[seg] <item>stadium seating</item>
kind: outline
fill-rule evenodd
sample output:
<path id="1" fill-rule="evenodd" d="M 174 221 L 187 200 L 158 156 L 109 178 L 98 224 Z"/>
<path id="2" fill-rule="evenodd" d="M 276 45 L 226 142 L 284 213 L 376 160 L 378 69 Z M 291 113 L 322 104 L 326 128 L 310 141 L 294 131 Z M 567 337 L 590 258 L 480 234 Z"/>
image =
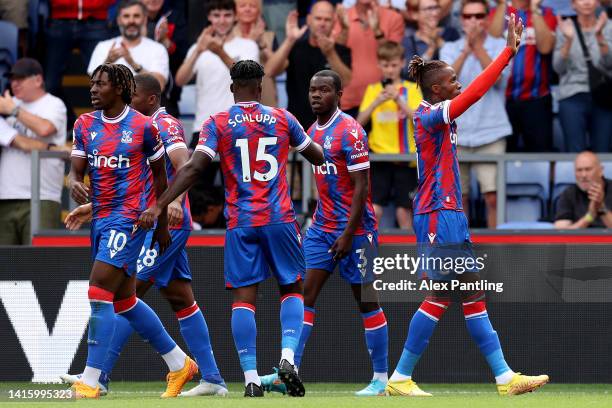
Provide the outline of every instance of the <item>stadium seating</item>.
<path id="1" fill-rule="evenodd" d="M 538 229 L 554 229 L 554 224 L 549 222 L 522 222 L 518 221 L 516 222 L 508 222 L 497 226 L 497 229 L 510 230 L 517 230 Z"/>
<path id="2" fill-rule="evenodd" d="M 555 163 L 554 172 L 554 177 L 552 193 L 551 212 L 553 214 L 555 213 L 558 200 L 559 196 L 568 186 L 575 184 L 574 162 L 565 161 L 560 161 Z"/>
<path id="3" fill-rule="evenodd" d="M 506 211 L 506 221 L 537 221 L 543 217 L 547 216 L 547 208 L 550 191 L 550 162 L 528 162 L 515 161 L 506 164 L 506 194 L 507 198 Z"/>

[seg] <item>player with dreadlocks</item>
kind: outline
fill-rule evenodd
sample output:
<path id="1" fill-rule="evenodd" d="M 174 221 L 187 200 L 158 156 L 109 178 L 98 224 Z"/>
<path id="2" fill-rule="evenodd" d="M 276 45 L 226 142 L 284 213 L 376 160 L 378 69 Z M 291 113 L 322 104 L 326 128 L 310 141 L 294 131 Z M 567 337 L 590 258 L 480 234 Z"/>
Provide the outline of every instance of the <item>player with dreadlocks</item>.
<path id="1" fill-rule="evenodd" d="M 270 276 L 270 270 L 277 280 L 281 296 L 280 315 L 282 348 L 278 374 L 291 396 L 304 396 L 305 390 L 294 366 L 294 356 L 301 335 L 304 312 L 302 281 L 305 267 L 301 238 L 287 184 L 286 170 L 290 146 L 294 147 L 313 165 L 322 165 L 324 160 L 322 147 L 310 139 L 294 116 L 285 110 L 261 105 L 263 67 L 255 61 L 244 60 L 236 63 L 230 70 L 232 82 L 230 87 L 236 103 L 226 111 L 211 116 L 202 126 L 197 146 L 191 158 L 178 172 L 173 182 L 153 207 L 146 210 L 141 217 L 142 224 L 150 228 L 162 213 L 163 209 L 191 186 L 218 153 L 225 185 L 225 216 L 227 220 L 224 254 L 224 271 L 226 287 L 233 292 L 231 328 L 245 378 L 245 397 L 262 397 L 263 393 L 256 363 L 256 332 L 255 309 L 258 285 Z"/>
<path id="2" fill-rule="evenodd" d="M 492 327 L 486 309 L 484 292 L 474 284 L 480 280 L 473 253 L 466 219 L 461 206 L 461 194 L 456 147 L 457 139 L 455 119 L 481 98 L 498 79 L 502 71 L 516 52 L 523 29 L 522 21 L 515 22 L 515 16 L 511 15 L 508 24 L 507 46 L 493 62 L 461 93 L 461 85 L 453 68 L 442 61 L 425 61 L 417 56 L 412 59 L 409 66 L 411 74 L 423 92 L 424 100 L 414 113 L 419 178 L 417 193 L 414 200 L 414 227 L 417 240 L 418 254 L 424 254 L 425 260 L 421 275 L 431 281 L 431 291 L 412 318 L 401 358 L 387 385 L 387 395 L 424 396 L 432 395 L 421 390 L 412 379 L 413 369 L 428 344 L 438 321 L 450 304 L 454 295 L 450 281 L 461 284 L 458 297 L 462 303 L 467 329 L 485 357 L 495 377 L 499 395 L 515 395 L 533 391 L 548 382 L 548 375 L 526 376 L 511 370 L 505 360 L 497 333 Z M 465 261 L 453 270 L 430 264 L 429 260 L 438 258 Z M 471 258 L 473 267 L 467 266 Z"/>
<path id="3" fill-rule="evenodd" d="M 138 218 L 146 207 L 148 195 L 145 186 L 151 170 L 156 197 L 160 196 L 167 186 L 163 144 L 157 128 L 150 118 L 129 107 L 135 87 L 134 79 L 129 69 L 123 65 L 105 64 L 96 69 L 91 78 L 91 102 L 96 111 L 81 115 L 75 123 L 70 178 L 71 195 L 79 204 L 92 203 L 93 219 L 91 226 L 92 257 L 94 261 L 90 276 L 88 295 L 91 308 L 88 333 L 88 353 L 86 366 L 80 379 L 71 386 L 77 398 L 98 398 L 102 386 L 109 380 L 100 377 L 115 329 L 116 313 L 126 318 L 137 333 L 154 347 L 168 365 L 167 388 L 161 397 L 175 397 L 198 370 L 197 365 L 179 348 L 166 331 L 155 312 L 135 295 L 135 282 L 138 257 L 147 232 L 138 226 Z M 163 207 L 152 240 L 159 242 L 160 252 L 164 251 L 170 243 L 166 207 Z M 90 187 L 84 183 L 85 170 L 89 171 Z"/>

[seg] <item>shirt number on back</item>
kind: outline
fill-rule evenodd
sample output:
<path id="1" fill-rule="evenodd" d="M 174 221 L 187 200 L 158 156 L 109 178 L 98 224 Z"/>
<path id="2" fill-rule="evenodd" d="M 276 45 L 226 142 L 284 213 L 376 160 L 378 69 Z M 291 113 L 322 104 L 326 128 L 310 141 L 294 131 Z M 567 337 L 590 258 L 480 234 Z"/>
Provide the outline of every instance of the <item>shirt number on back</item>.
<path id="1" fill-rule="evenodd" d="M 258 181 L 269 181 L 278 175 L 278 163 L 276 157 L 265 152 L 266 146 L 275 145 L 277 141 L 278 137 L 264 137 L 259 139 L 257 148 L 256 161 L 265 161 L 269 163 L 270 168 L 266 173 L 254 172 L 252 177 Z M 251 171 L 248 139 L 237 139 L 235 145 L 240 148 L 242 171 L 242 178 L 243 182 L 251 182 Z"/>

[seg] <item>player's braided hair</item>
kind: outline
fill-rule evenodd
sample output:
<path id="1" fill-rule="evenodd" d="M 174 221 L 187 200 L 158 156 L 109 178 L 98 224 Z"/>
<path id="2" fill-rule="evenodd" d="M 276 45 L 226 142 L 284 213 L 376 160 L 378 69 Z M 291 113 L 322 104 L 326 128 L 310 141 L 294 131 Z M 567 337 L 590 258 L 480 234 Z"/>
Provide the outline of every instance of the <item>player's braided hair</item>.
<path id="1" fill-rule="evenodd" d="M 122 89 L 121 97 L 123 102 L 127 104 L 130 104 L 132 100 L 132 96 L 136 85 L 132 73 L 128 67 L 122 64 L 110 64 L 106 63 L 99 66 L 93 71 L 91 78 L 95 77 L 98 72 L 106 72 L 111 83 L 114 87 L 118 87 Z"/>
<path id="2" fill-rule="evenodd" d="M 415 81 L 424 94 L 429 94 L 430 88 L 432 84 L 433 75 L 431 74 L 439 69 L 448 66 L 445 62 L 438 60 L 425 61 L 419 56 L 415 55 L 408 64 L 408 74 L 409 78 Z"/>
<path id="3" fill-rule="evenodd" d="M 258 79 L 263 78 L 264 74 L 264 70 L 262 65 L 255 61 L 251 60 L 242 60 L 237 62 L 231 67 L 230 72 L 231 79 L 234 81 L 239 80 L 247 80 Z"/>

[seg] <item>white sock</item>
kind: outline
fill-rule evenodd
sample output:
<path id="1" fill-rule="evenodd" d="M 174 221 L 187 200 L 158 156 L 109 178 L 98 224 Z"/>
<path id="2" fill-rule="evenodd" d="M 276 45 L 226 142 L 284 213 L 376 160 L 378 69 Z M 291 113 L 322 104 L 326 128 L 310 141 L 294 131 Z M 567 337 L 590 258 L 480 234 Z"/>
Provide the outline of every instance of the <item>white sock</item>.
<path id="1" fill-rule="evenodd" d="M 388 376 L 387 372 L 374 372 L 372 380 L 378 380 L 384 383 L 387 383 L 388 381 Z"/>
<path id="2" fill-rule="evenodd" d="M 294 351 L 291 349 L 287 348 L 283 348 L 281 352 L 281 361 L 284 359 L 288 361 L 291 365 L 294 365 Z"/>
<path id="3" fill-rule="evenodd" d="M 510 382 L 515 374 L 512 370 L 509 370 L 500 375 L 495 377 L 496 381 L 496 384 L 506 384 Z"/>
<path id="4" fill-rule="evenodd" d="M 83 383 L 93 388 L 97 387 L 98 386 L 99 378 L 102 370 L 86 366 L 82 374 L 81 379 Z"/>
<path id="5" fill-rule="evenodd" d="M 261 386 L 261 381 L 259 376 L 257 370 L 248 370 L 244 372 L 245 382 L 245 386 L 249 384 L 249 383 L 253 383 L 259 386 Z"/>
<path id="6" fill-rule="evenodd" d="M 163 355 L 162 356 L 168 367 L 169 371 L 177 371 L 182 369 L 185 365 L 186 355 L 178 345 L 169 352 Z"/>
<path id="7" fill-rule="evenodd" d="M 390 379 L 390 381 L 396 382 L 410 380 L 411 378 L 411 376 L 404 375 L 395 370 L 392 375 Z"/>

